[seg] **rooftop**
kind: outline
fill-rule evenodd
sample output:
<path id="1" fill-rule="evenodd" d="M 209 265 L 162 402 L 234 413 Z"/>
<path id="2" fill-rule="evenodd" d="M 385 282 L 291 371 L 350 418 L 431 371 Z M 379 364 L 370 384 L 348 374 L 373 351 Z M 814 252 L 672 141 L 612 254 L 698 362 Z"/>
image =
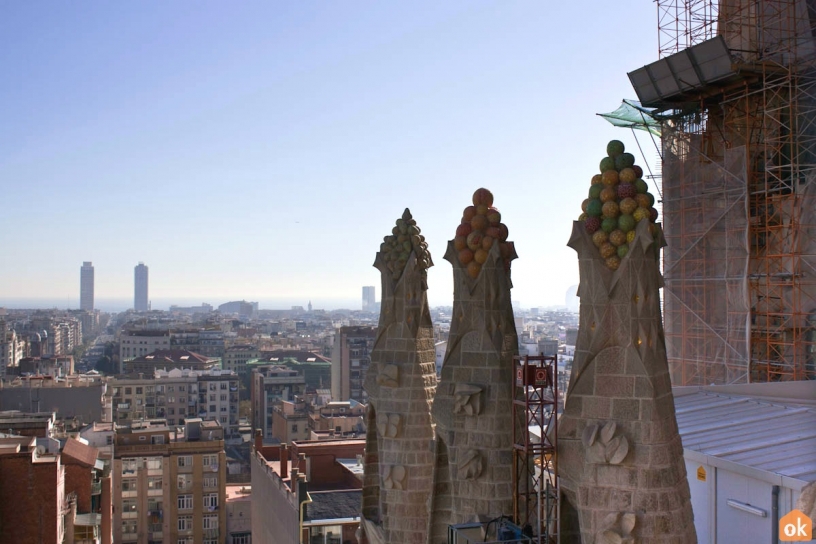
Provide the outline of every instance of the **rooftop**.
<path id="1" fill-rule="evenodd" d="M 360 517 L 360 506 L 362 502 L 362 491 L 358 489 L 356 490 L 320 491 L 308 493 L 313 502 L 306 506 L 304 518 L 304 522 L 328 521 L 342 519 L 351 520 Z"/>
<path id="2" fill-rule="evenodd" d="M 816 481 L 816 381 L 674 388 L 674 395 L 678 425 L 687 457 L 697 458 L 700 462 L 730 470 L 778 485 L 799 489 L 808 483 Z"/>

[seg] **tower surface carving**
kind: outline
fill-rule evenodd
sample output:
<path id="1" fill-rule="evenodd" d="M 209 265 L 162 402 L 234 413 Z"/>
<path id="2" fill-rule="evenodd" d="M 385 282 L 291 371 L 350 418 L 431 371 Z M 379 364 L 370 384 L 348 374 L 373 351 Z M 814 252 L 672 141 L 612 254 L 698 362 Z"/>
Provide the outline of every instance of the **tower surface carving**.
<path id="1" fill-rule="evenodd" d="M 424 544 L 428 542 L 429 502 L 433 488 L 432 473 L 434 462 L 433 445 L 434 431 L 430 413 L 436 385 L 434 334 L 427 299 L 426 271 L 432 264 L 427 246 L 408 209 L 380 248 L 373 265 L 381 271 L 382 289 L 381 311 L 377 335 L 371 355 L 371 367 L 366 377 L 365 388 L 369 396 L 363 493 L 363 527 L 369 542 Z"/>
<path id="2" fill-rule="evenodd" d="M 696 543 L 696 538 L 681 441 L 676 421 L 661 320 L 659 292 L 662 280 L 658 267 L 659 253 L 664 244 L 660 227 L 645 220 L 637 224 L 634 237 L 616 270 L 609 268 L 582 222 L 575 222 L 569 244 L 578 254 L 580 274 L 580 323 L 574 363 L 563 416 L 559 422 L 558 456 L 562 487 L 567 504 L 563 506 L 562 537 L 587 544 L 621 542 L 654 543 Z"/>
<path id="3" fill-rule="evenodd" d="M 450 335 L 432 412 L 436 428 L 436 462 L 434 468 L 435 485 L 431 510 L 431 543 L 445 544 L 449 525 L 472 521 L 493 519 L 513 511 L 512 467 L 513 445 L 513 358 L 519 351 L 510 294 L 509 263 L 516 256 L 512 243 L 506 241 L 506 227 L 493 241 L 489 241 L 485 254 L 479 256 L 480 266 L 475 272 L 468 259 L 463 259 L 455 240 L 449 242 L 445 258 L 453 265 L 454 283 L 454 299 Z"/>

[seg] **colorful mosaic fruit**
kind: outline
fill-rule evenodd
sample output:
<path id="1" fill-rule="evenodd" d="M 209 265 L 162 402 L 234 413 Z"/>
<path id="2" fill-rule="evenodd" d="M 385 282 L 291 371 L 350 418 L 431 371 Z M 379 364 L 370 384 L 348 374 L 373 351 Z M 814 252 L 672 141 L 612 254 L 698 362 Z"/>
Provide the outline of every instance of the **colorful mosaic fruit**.
<path id="1" fill-rule="evenodd" d="M 407 207 L 401 218 L 397 220 L 391 235 L 384 237 L 384 241 L 381 245 L 380 251 L 394 280 L 398 280 L 403 271 L 412 251 L 416 253 L 418 265 L 425 271 L 431 266 L 431 259 L 427 243 Z"/>
<path id="2" fill-rule="evenodd" d="M 453 245 L 458 252 L 458 260 L 466 269 L 467 274 L 472 278 L 477 278 L 481 270 L 482 266 L 487 260 L 489 252 L 494 244 L 498 242 L 505 269 L 510 271 L 511 255 L 513 251 L 512 244 L 507 242 L 508 228 L 501 221 L 501 214 L 493 205 L 493 196 L 491 192 L 483 187 L 475 191 L 472 198 L 473 205 L 464 208 L 461 224 L 457 227 Z"/>
<path id="3" fill-rule="evenodd" d="M 606 266 L 612 270 L 616 270 L 629 250 L 629 245 L 634 239 L 637 224 L 644 220 L 654 224 L 659 214 L 654 207 L 655 198 L 648 191 L 648 185 L 642 178 L 643 173 L 642 168 L 636 165 L 634 156 L 630 153 L 625 152 L 624 144 L 616 139 L 607 144 L 607 156 L 600 161 L 600 173 L 592 176 L 588 199 L 583 200 L 582 207 L 583 214 L 579 217 L 605 261 Z"/>

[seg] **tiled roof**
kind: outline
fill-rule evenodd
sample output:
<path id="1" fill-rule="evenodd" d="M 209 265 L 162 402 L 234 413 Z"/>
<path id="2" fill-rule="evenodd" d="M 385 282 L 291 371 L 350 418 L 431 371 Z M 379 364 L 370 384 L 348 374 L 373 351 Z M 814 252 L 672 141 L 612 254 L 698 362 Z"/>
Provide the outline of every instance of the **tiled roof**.
<path id="1" fill-rule="evenodd" d="M 146 355 L 133 359 L 127 363 L 153 363 L 157 364 L 170 363 L 182 364 L 189 363 L 208 363 L 211 359 L 200 354 L 186 350 L 174 349 L 168 350 L 156 350 Z"/>
<path id="2" fill-rule="evenodd" d="M 97 448 L 85 444 L 73 438 L 68 438 L 66 441 L 62 451 L 63 464 L 73 464 L 72 461 L 89 468 L 94 466 L 98 457 L 98 452 Z"/>

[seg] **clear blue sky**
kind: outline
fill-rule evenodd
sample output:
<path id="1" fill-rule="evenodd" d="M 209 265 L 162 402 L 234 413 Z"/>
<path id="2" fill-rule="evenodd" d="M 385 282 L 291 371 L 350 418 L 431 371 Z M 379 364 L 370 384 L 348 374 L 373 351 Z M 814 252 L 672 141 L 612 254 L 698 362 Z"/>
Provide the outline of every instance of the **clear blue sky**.
<path id="1" fill-rule="evenodd" d="M 520 256 L 513 266 L 514 298 L 528 307 L 563 303 L 567 287 L 578 282 L 576 254 L 564 245 L 608 140 L 616 137 L 634 149 L 632 133 L 609 125 L 594 114 L 614 110 L 623 98 L 636 98 L 625 73 L 657 59 L 656 7 L 652 1 L 568 2 L 462 0 L 394 2 L 342 1 L 3 2 L 0 8 L 0 304 L 16 298 L 79 299 L 79 268 L 86 259 L 95 263 L 97 299 L 133 297 L 133 267 L 142 260 L 150 267 L 150 299 L 191 298 L 217 303 L 230 299 L 302 298 L 330 308 L 332 299 L 360 300 L 361 285 L 380 285 L 379 273 L 371 266 L 379 245 L 405 207 L 410 207 L 429 243 L 436 265 L 429 273 L 429 299 L 432 305 L 451 304 L 452 267 L 442 257 L 474 189 L 491 188 Z M 652 160 L 655 147 L 641 139 Z"/>

